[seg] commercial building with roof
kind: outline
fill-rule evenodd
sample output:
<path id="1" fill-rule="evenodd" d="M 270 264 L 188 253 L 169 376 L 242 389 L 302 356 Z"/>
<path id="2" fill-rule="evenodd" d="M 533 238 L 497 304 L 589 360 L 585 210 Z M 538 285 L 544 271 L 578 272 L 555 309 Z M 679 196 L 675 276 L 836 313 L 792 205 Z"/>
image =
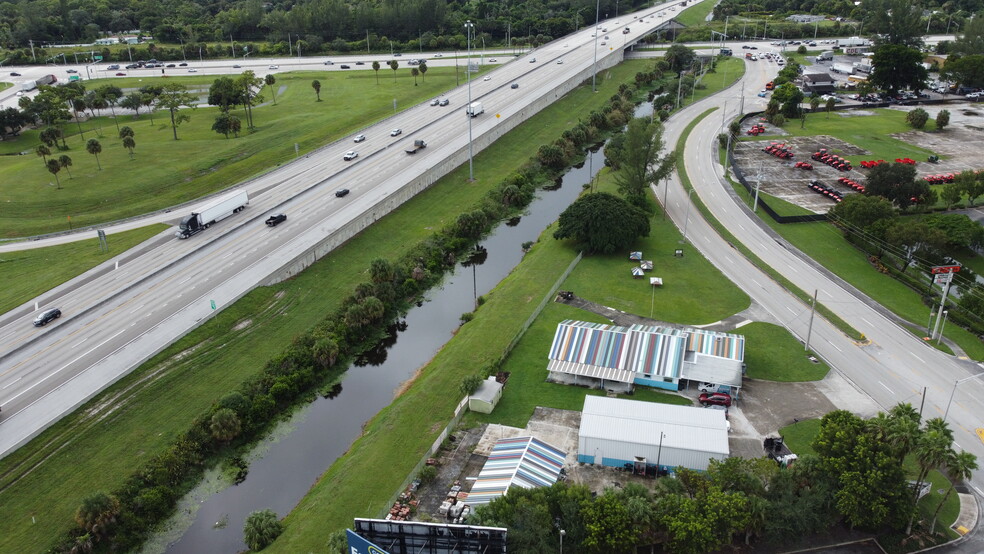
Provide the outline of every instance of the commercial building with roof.
<path id="1" fill-rule="evenodd" d="M 736 388 L 740 388 L 744 362 L 744 336 L 700 329 L 679 329 L 654 326 L 635 325 L 628 327 L 566 320 L 559 323 L 548 354 L 548 371 L 553 380 L 619 391 L 630 391 L 636 384 L 671 390 L 679 390 L 683 379 L 717 384 Z"/>
<path id="2" fill-rule="evenodd" d="M 654 465 L 663 472 L 680 466 L 699 471 L 707 470 L 711 459 L 724 460 L 730 455 L 726 417 L 724 411 L 586 395 L 581 419 L 578 442 L 578 462 L 614 467 L 630 467 L 638 472 Z"/>
<path id="3" fill-rule="evenodd" d="M 468 505 L 475 506 L 487 504 L 496 498 L 504 496 L 511 487 L 516 486 L 525 488 L 548 487 L 552 485 L 558 480 L 564 465 L 566 453 L 536 438 L 528 437 L 505 438 L 497 441 L 487 461 L 480 472 L 465 501 Z"/>

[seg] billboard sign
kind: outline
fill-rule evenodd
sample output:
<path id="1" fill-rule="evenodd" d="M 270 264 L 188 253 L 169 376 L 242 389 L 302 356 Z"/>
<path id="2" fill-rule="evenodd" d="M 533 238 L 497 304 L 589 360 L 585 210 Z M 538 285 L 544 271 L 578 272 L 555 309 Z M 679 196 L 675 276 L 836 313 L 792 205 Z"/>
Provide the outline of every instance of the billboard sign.
<path id="1" fill-rule="evenodd" d="M 388 554 L 387 552 L 365 539 L 349 529 L 346 529 L 349 550 L 349 554 Z"/>

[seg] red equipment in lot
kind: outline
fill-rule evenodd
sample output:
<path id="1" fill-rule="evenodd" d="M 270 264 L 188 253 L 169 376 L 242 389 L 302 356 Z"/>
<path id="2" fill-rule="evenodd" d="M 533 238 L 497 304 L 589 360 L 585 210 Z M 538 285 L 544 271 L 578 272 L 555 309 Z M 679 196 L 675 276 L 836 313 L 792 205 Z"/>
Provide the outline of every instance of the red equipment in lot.
<path id="1" fill-rule="evenodd" d="M 758 124 L 753 124 L 751 128 L 745 134 L 752 136 L 757 136 L 765 132 L 765 128 L 764 125 Z"/>
<path id="2" fill-rule="evenodd" d="M 791 159 L 794 155 L 790 147 L 787 147 L 785 143 L 772 142 L 769 146 L 763 148 L 763 151 L 781 159 Z"/>
<path id="3" fill-rule="evenodd" d="M 923 178 L 930 184 L 933 185 L 950 183 L 954 183 L 955 175 L 952 173 L 948 173 L 946 174 L 942 174 L 928 175 Z"/>
<path id="4" fill-rule="evenodd" d="M 911 165 L 916 165 L 916 161 L 910 158 L 896 158 L 895 161 L 897 163 L 901 163 Z"/>
<path id="5" fill-rule="evenodd" d="M 865 193 L 865 186 L 855 181 L 845 177 L 839 177 L 838 182 L 843 185 L 847 186 L 856 191 L 861 193 Z"/>
<path id="6" fill-rule="evenodd" d="M 872 168 L 878 165 L 885 163 L 885 160 L 871 160 L 867 161 L 861 161 L 860 164 L 862 168 Z"/>
<path id="7" fill-rule="evenodd" d="M 799 161 L 794 164 L 794 167 L 806 170 L 811 170 L 813 169 L 813 165 L 808 162 L 803 161 Z"/>
<path id="8" fill-rule="evenodd" d="M 829 153 L 826 149 L 821 149 L 810 156 L 813 160 L 822 162 L 841 171 L 850 171 L 852 167 L 850 162 L 834 154 Z"/>

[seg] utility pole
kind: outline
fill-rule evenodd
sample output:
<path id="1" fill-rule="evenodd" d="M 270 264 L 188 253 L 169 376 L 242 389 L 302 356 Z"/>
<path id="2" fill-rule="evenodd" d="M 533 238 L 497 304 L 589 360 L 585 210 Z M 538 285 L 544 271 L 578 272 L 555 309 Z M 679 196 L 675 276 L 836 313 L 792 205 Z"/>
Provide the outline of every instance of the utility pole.
<path id="1" fill-rule="evenodd" d="M 292 45 L 290 33 L 288 33 L 289 54 L 292 58 Z"/>
<path id="2" fill-rule="evenodd" d="M 231 45 L 231 57 L 233 58 L 237 58 L 235 50 L 234 40 L 232 35 L 230 35 Z"/>
<path id="3" fill-rule="evenodd" d="M 596 82 L 597 66 L 597 42 L 598 44 L 597 30 L 598 24 L 600 20 L 600 0 L 596 0 L 596 19 L 594 36 L 594 59 L 592 69 L 592 92 L 597 92 Z"/>
<path id="4" fill-rule="evenodd" d="M 29 40 L 30 47 L 31 49 L 32 59 L 36 64 L 36 58 L 34 49 L 33 44 L 33 40 Z"/>
<path id="5" fill-rule="evenodd" d="M 367 28 L 366 35 L 367 51 L 367 55 L 371 55 L 369 43 L 369 31 Z"/>
<path id="6" fill-rule="evenodd" d="M 805 351 L 809 351 L 809 348 L 812 331 L 812 327 L 815 313 L 817 299 L 818 293 L 818 289 L 815 289 L 815 293 L 813 299 L 807 337 L 806 338 L 805 347 Z"/>
<path id="7" fill-rule="evenodd" d="M 468 106 L 471 106 L 472 100 L 470 83 L 471 65 L 471 56 L 470 43 L 471 35 L 475 26 L 470 20 L 466 20 L 465 27 L 467 35 L 467 45 L 468 49 L 466 69 L 466 75 L 468 94 Z M 466 108 L 466 116 L 468 120 L 469 146 L 469 182 L 474 181 L 473 170 L 472 124 L 473 115 L 469 114 Z"/>

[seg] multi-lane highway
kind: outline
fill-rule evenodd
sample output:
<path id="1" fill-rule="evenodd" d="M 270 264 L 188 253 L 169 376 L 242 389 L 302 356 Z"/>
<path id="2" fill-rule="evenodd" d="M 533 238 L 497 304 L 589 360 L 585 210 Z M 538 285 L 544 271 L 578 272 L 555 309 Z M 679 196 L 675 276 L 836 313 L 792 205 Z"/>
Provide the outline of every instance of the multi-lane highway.
<path id="1" fill-rule="evenodd" d="M 449 107 L 419 105 L 359 132 L 368 138 L 357 145 L 348 136 L 301 159 L 242 185 L 252 195 L 248 209 L 185 241 L 161 234 L 141 253 L 116 266 L 114 260 L 0 318 L 0 402 L 4 416 L 0 423 L 0 454 L 7 453 L 209 317 L 213 300 L 219 308 L 229 305 L 281 267 L 404 186 L 467 147 L 468 125 L 464 111 L 469 87 L 461 86 L 443 96 L 450 100 Z M 486 113 L 472 121 L 472 135 L 477 139 L 505 121 L 532 114 L 531 104 L 543 102 L 559 85 L 581 75 L 591 65 L 602 34 L 591 28 L 533 51 L 489 73 L 490 78 L 471 81 L 471 98 L 484 102 Z M 628 42 L 662 21 L 639 14 L 604 23 L 612 37 Z M 62 318 L 40 329 L 30 325 L 36 302 L 41 308 L 55 304 L 62 309 Z M 287 222 L 270 230 L 262 222 L 273 210 L 289 213 Z M 410 158 L 403 150 L 418 137 L 429 142 L 428 148 Z M 598 58 L 621 57 L 621 49 L 603 50 L 599 43 Z M 355 161 L 342 161 L 343 153 L 354 148 L 361 154 Z M 345 198 L 336 198 L 333 191 L 343 187 L 352 190 Z M 632 24 L 632 32 L 622 36 L 622 27 Z M 400 136 L 389 136 L 393 128 L 403 129 Z"/>

